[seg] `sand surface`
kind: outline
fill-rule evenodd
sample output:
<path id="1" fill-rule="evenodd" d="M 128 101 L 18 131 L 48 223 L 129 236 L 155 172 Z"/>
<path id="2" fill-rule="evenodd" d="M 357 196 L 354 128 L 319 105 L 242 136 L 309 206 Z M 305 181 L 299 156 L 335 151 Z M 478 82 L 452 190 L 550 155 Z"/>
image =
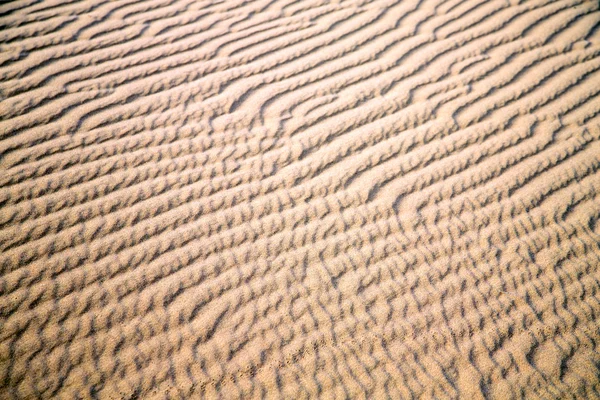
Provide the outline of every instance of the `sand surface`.
<path id="1" fill-rule="evenodd" d="M 242 0 L 26 0 L 0 4 L 0 399 L 306 398 L 345 399 L 514 399 L 600 398 L 600 2 L 569 0 L 408 0 L 402 1 Z"/>

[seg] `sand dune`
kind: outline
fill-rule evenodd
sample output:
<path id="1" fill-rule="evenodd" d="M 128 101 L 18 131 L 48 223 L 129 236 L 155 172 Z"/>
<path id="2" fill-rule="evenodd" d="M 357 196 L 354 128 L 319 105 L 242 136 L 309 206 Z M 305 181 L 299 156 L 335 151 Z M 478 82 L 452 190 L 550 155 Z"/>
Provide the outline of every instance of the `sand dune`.
<path id="1" fill-rule="evenodd" d="M 53 398 L 77 399 L 219 398 L 510 399 L 600 398 L 600 90 L 600 4 L 593 0 L 339 0 L 115 0 L 26 0 L 0 4 L 0 399 Z"/>

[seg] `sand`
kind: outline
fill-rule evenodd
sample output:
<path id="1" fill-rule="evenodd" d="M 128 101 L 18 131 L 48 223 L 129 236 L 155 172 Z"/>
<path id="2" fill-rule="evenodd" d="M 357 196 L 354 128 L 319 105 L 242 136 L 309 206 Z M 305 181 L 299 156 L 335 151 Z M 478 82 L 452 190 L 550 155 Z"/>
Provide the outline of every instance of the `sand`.
<path id="1" fill-rule="evenodd" d="M 403 1 L 219 0 L 28 0 L 0 4 L 0 399 L 174 399 L 179 398 L 272 399 L 518 399 L 600 398 L 600 2 L 569 0 L 407 0 Z"/>

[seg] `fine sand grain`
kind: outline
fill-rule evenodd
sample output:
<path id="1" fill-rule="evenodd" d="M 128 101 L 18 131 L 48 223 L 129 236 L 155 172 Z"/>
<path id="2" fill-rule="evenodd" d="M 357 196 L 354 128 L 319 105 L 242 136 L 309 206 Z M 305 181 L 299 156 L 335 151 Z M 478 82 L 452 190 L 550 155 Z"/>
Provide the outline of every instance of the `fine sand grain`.
<path id="1" fill-rule="evenodd" d="M 0 399 L 324 398 L 351 399 L 537 399 L 600 399 L 600 2 L 579 0 L 254 0 L 24 0 L 0 4 Z"/>

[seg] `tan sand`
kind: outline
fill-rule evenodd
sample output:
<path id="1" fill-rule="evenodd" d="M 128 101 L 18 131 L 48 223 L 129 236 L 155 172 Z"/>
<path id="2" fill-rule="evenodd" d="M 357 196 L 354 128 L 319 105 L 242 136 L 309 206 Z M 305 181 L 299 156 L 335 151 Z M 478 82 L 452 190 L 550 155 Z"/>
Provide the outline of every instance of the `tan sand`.
<path id="1" fill-rule="evenodd" d="M 0 399 L 58 398 L 141 399 L 166 398 L 513 399 L 600 398 L 600 13 L 598 0 L 345 0 L 117 0 L 26 0 L 0 4 Z"/>

